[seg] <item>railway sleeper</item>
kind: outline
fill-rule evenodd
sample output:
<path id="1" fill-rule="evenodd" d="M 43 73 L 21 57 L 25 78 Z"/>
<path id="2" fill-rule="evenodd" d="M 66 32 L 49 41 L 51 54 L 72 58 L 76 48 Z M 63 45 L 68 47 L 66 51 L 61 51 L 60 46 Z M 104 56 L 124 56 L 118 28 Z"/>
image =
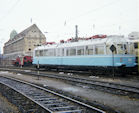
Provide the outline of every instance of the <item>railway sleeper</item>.
<path id="1" fill-rule="evenodd" d="M 3 96 L 4 96 L 8 99 L 10 103 L 15 104 L 13 105 L 17 106 L 18 110 L 22 113 L 46 113 L 46 110 L 45 110 L 39 106 L 35 103 L 30 100 L 28 100 L 28 99 L 17 92 L 16 93 L 13 89 L 7 88 L 8 87 L 2 84 L 0 84 L 0 89 L 4 89 L 2 90 L 0 90 Z M 15 96 L 16 97 L 18 98 L 16 100 Z M 12 98 L 13 96 L 14 98 Z M 33 110 L 34 108 L 34 112 Z M 31 112 L 28 112 L 29 111 Z"/>
<path id="2" fill-rule="evenodd" d="M 43 102 L 47 102 L 53 100 L 57 101 L 56 100 L 55 98 L 38 98 L 36 99 L 35 97 L 35 101 Z"/>
<path id="3" fill-rule="evenodd" d="M 78 109 L 74 106 L 62 106 L 64 107 L 59 107 L 49 108 L 53 111 L 56 112 L 57 111 L 61 111 L 72 110 L 76 110 Z"/>
<path id="4" fill-rule="evenodd" d="M 79 109 L 81 110 L 72 110 L 62 111 L 58 111 L 54 113 L 83 113 L 83 110 Z M 94 113 L 95 113 L 95 112 L 94 111 Z"/>

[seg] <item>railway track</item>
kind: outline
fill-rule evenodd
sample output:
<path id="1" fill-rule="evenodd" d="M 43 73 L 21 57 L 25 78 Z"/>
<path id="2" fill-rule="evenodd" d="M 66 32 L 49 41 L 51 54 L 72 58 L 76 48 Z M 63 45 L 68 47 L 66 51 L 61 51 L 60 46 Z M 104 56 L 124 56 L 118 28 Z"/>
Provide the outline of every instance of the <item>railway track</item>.
<path id="1" fill-rule="evenodd" d="M 115 83 L 105 82 L 100 81 L 92 80 L 85 78 L 81 78 L 72 76 L 68 76 L 55 74 L 47 74 L 43 72 L 40 72 L 39 75 L 37 75 L 39 74 L 35 72 L 37 71 L 32 71 L 34 72 L 30 71 L 30 72 L 26 70 L 25 71 L 17 70 L 12 70 L 15 71 L 18 73 L 27 74 L 35 75 L 35 76 L 44 76 L 52 78 L 54 78 L 66 81 L 67 83 L 67 81 L 75 85 L 75 84 L 81 87 L 87 87 L 85 88 L 95 89 L 106 92 L 114 94 L 128 96 L 132 98 L 138 98 L 139 100 L 139 87 L 135 87 L 127 85 L 119 84 Z"/>
<path id="2" fill-rule="evenodd" d="M 70 98 L 54 92 L 45 88 L 43 88 L 34 84 L 29 83 L 19 80 L 7 77 L 2 77 L 1 75 L 0 80 L 0 91 L 3 95 L 7 97 L 9 101 L 17 106 L 21 113 L 105 113 L 107 112 L 103 110 L 86 104 Z"/>
<path id="3" fill-rule="evenodd" d="M 60 70 L 67 73 L 71 73 L 85 75 L 83 74 L 87 75 L 91 75 L 94 74 L 90 71 L 82 71 L 68 70 Z M 21 67 L 23 68 L 19 67 L 9 66 L 7 68 L 11 69 L 15 69 L 19 70 L 17 69 L 24 70 L 29 70 L 36 71 L 36 68 L 32 66 L 28 67 Z M 104 74 L 103 77 L 104 75 L 107 76 L 111 77 L 111 74 L 109 73 L 107 74 L 103 72 L 104 73 L 100 73 L 96 74 L 95 72 L 95 76 L 102 76 L 102 74 Z M 138 74 L 137 69 L 134 69 L 132 73 L 132 75 L 133 76 L 138 76 Z M 54 72 L 59 72 L 55 69 L 51 69 L 53 70 L 49 70 L 47 71 Z M 46 71 L 46 69 L 44 68 L 39 69 L 42 71 Z M 123 76 L 127 77 L 131 76 L 131 75 L 126 74 Z M 116 73 L 115 74 L 116 76 L 120 76 L 120 74 Z M 4 67 L 0 67 L 1 68 L 6 68 Z"/>

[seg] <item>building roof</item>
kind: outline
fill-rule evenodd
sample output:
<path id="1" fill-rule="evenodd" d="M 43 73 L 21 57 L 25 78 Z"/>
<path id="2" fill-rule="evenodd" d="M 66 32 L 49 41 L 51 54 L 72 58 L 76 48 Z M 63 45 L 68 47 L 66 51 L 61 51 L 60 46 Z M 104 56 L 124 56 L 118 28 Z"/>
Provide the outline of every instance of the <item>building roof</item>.
<path id="1" fill-rule="evenodd" d="M 36 28 L 41 32 L 37 26 L 38 25 L 34 24 L 32 25 L 18 34 L 14 37 L 16 38 L 17 37 L 24 37 L 32 28 Z"/>
<path id="2" fill-rule="evenodd" d="M 41 33 L 42 33 L 39 28 L 38 28 L 36 24 L 34 24 L 32 25 L 21 32 L 20 33 L 15 35 L 15 31 L 14 30 L 14 35 L 12 34 L 14 36 L 10 37 L 10 38 L 4 45 L 6 46 L 13 43 L 14 42 L 23 38 L 27 35 L 26 34 L 34 28 L 35 28 Z M 13 32 L 12 30 L 11 34 Z"/>

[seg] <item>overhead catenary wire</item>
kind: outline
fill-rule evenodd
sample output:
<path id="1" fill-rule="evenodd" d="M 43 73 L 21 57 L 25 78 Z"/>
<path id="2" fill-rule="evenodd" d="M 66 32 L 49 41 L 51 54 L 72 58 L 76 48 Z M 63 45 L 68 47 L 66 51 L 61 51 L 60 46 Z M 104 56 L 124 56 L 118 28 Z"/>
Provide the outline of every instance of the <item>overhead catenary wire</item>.
<path id="1" fill-rule="evenodd" d="M 0 19 L 0 23 L 6 18 L 7 18 L 9 14 L 13 13 L 12 12 L 16 7 L 21 0 L 18 0 L 8 9 L 7 14 L 6 14 L 2 17 Z"/>
<path id="2" fill-rule="evenodd" d="M 65 19 L 65 21 L 63 23 L 64 28 L 67 27 L 69 27 L 70 23 L 72 23 L 72 22 L 77 20 L 78 18 L 78 20 L 83 17 L 84 17 L 89 14 L 92 13 L 99 11 L 109 6 L 115 5 L 114 4 L 119 2 L 121 0 L 114 0 L 108 3 L 103 4 L 103 5 L 98 7 L 94 9 L 92 9 L 82 14 L 78 15 L 75 15 L 77 16 L 70 19 Z M 59 26 L 58 28 L 57 26 L 58 32 L 63 31 L 63 29 L 59 30 Z M 94 23 L 92 27 L 95 25 Z M 52 32 L 51 31 L 51 33 L 52 33 Z"/>

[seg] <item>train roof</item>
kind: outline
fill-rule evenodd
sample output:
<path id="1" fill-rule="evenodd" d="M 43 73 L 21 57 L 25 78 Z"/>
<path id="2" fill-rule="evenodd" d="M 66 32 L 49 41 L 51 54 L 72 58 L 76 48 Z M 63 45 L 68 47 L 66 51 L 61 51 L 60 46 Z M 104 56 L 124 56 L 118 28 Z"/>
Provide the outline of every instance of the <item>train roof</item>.
<path id="1" fill-rule="evenodd" d="M 78 46 L 91 45 L 100 45 L 107 44 L 122 43 L 126 43 L 126 39 L 122 36 L 109 36 L 105 38 L 100 39 L 102 38 L 95 39 L 85 40 L 80 40 L 76 42 L 72 42 L 60 43 L 49 45 L 50 44 L 40 46 L 34 49 L 36 50 L 40 49 L 44 49 L 59 48 L 74 47 Z"/>
<path id="2" fill-rule="evenodd" d="M 126 41 L 130 43 L 139 43 L 139 39 L 128 39 L 127 37 Z"/>

